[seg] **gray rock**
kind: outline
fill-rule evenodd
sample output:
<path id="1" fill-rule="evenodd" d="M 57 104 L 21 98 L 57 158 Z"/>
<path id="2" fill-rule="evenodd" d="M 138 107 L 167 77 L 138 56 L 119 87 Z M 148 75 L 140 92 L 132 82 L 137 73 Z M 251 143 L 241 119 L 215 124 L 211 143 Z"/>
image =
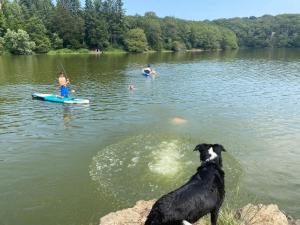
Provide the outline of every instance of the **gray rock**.
<path id="1" fill-rule="evenodd" d="M 126 209 L 111 213 L 105 216 L 100 219 L 100 225 L 143 225 L 146 219 L 146 218 L 150 211 L 155 201 L 156 200 L 153 200 L 149 201 L 138 201 L 134 207 Z"/>
<path id="2" fill-rule="evenodd" d="M 261 204 L 257 205 L 249 204 L 237 211 L 237 217 L 241 222 L 242 225 L 289 225 L 289 223 L 287 217 L 279 210 L 278 206 L 273 204 L 269 205 L 263 205 Z"/>

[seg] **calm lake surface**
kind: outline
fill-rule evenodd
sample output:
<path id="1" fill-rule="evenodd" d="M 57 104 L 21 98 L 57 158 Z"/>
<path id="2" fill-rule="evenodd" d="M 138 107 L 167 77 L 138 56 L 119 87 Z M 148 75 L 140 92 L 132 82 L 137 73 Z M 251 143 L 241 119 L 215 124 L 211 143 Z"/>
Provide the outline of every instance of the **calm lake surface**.
<path id="1" fill-rule="evenodd" d="M 227 151 L 224 155 L 224 166 L 226 173 L 227 202 L 235 207 L 249 202 L 278 203 L 283 210 L 296 217 L 300 217 L 300 68 L 300 50 L 268 50 L 246 51 L 219 53 L 172 53 L 127 55 L 33 56 L 0 56 L 0 225 L 50 225 L 97 224 L 99 218 L 109 212 L 134 205 L 137 200 L 155 198 L 181 185 L 195 172 L 199 162 L 199 154 L 192 151 L 195 145 L 202 142 L 223 144 Z M 31 92 L 58 93 L 56 78 L 61 64 L 71 79 L 71 89 L 75 89 L 77 97 L 90 99 L 90 105 L 68 105 L 32 100 Z M 147 79 L 141 73 L 141 68 L 149 63 L 157 70 L 157 76 Z M 187 122 L 183 124 L 174 124 L 173 117 L 183 117 Z M 128 84 L 135 84 L 135 91 L 127 91 Z"/>

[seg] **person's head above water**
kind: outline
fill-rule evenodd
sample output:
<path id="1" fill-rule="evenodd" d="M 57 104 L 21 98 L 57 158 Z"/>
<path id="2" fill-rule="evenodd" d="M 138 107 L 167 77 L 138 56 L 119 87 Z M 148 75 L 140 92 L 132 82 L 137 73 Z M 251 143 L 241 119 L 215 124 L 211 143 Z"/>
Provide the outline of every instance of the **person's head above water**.
<path id="1" fill-rule="evenodd" d="M 65 77 L 65 75 L 63 71 L 59 72 L 59 77 Z"/>
<path id="2" fill-rule="evenodd" d="M 134 90 L 135 89 L 134 84 L 133 86 L 132 84 L 128 86 L 128 90 Z"/>
<path id="3" fill-rule="evenodd" d="M 148 63 L 147 67 L 151 67 L 150 63 L 149 65 Z"/>

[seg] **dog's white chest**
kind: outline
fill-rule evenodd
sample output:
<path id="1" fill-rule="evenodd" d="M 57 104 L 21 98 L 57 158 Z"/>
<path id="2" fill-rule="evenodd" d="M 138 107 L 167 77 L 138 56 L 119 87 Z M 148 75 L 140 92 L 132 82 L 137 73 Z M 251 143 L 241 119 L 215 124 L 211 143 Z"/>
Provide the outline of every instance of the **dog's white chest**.
<path id="1" fill-rule="evenodd" d="M 218 156 L 214 151 L 212 147 L 210 149 L 209 147 L 208 153 L 210 154 L 210 158 L 206 161 L 210 161 L 214 159 Z"/>
<path id="2" fill-rule="evenodd" d="M 192 224 L 185 220 L 184 219 L 182 223 L 184 224 L 182 225 L 192 225 Z"/>

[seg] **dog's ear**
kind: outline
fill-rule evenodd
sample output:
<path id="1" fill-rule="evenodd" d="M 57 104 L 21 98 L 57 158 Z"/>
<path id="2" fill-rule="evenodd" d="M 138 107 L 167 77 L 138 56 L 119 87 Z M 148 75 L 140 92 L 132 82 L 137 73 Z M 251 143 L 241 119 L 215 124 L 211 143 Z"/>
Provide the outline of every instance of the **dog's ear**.
<path id="1" fill-rule="evenodd" d="M 225 148 L 221 145 L 219 144 L 214 144 L 213 147 L 215 148 L 217 148 L 221 151 L 219 152 L 223 151 L 226 152 Z"/>
<path id="2" fill-rule="evenodd" d="M 198 144 L 193 151 L 199 151 L 199 152 L 208 150 L 212 145 L 203 143 L 204 144 Z"/>

